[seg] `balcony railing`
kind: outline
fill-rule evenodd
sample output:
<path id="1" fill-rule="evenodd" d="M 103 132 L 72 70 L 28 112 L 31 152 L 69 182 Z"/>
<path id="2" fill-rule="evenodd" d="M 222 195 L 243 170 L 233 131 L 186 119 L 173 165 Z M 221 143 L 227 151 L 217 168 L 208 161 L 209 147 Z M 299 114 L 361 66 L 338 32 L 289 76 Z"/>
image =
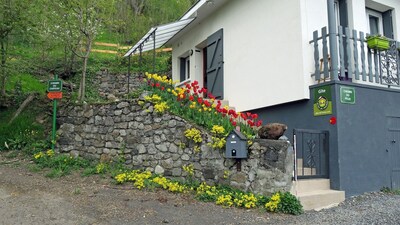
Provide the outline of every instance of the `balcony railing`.
<path id="1" fill-rule="evenodd" d="M 385 51 L 381 51 L 368 48 L 365 38 L 367 34 L 355 30 L 351 30 L 340 26 L 335 36 L 335 40 L 338 46 L 334 54 L 331 54 L 331 49 L 329 49 L 329 41 L 327 27 L 322 28 L 320 34 L 318 30 L 313 32 L 313 39 L 309 43 L 313 45 L 314 49 L 314 65 L 315 69 L 312 75 L 318 83 L 330 80 L 345 80 L 350 82 L 371 83 L 388 86 L 400 86 L 400 67 L 399 42 L 390 39 L 390 49 Z M 337 59 L 337 65 L 331 65 L 335 60 L 330 59 L 336 55 Z M 337 74 L 333 68 L 336 68 Z"/>

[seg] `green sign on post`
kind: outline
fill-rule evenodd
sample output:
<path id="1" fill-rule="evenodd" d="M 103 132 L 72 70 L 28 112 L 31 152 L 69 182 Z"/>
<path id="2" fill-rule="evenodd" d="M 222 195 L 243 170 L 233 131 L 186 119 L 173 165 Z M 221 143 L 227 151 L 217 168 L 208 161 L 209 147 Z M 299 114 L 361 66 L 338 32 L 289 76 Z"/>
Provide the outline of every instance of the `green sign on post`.
<path id="1" fill-rule="evenodd" d="M 341 86 L 340 89 L 340 99 L 341 103 L 346 104 L 355 104 L 355 89 L 351 87 Z"/>
<path id="2" fill-rule="evenodd" d="M 54 97 L 50 99 L 53 99 L 53 111 L 52 130 L 52 138 L 51 143 L 52 149 L 54 152 L 56 140 L 56 123 L 57 105 L 57 98 L 54 98 Z M 58 79 L 58 75 L 54 75 L 54 80 L 49 80 L 48 83 L 48 87 L 47 89 L 49 93 L 57 94 L 55 93 L 57 92 L 61 92 L 62 90 L 62 81 Z M 61 95 L 63 94 L 61 93 L 60 93 Z"/>
<path id="3" fill-rule="evenodd" d="M 49 81 L 48 82 L 48 92 L 58 92 L 62 91 L 62 81 L 60 80 L 51 80 Z"/>
<path id="4" fill-rule="evenodd" d="M 319 116 L 328 115 L 332 114 L 332 102 L 331 87 L 329 86 L 322 86 L 315 89 L 314 90 L 314 101 L 313 108 L 314 116 Z"/>

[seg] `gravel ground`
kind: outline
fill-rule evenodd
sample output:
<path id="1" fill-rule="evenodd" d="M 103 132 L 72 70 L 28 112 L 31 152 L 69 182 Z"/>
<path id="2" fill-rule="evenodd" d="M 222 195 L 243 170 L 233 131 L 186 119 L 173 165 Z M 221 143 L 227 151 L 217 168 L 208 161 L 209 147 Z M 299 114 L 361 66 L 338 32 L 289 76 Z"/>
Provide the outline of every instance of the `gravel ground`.
<path id="1" fill-rule="evenodd" d="M 78 174 L 74 174 L 56 179 L 45 178 L 44 172 L 31 172 L 32 162 L 20 159 L 8 159 L 4 157 L 6 153 L 0 153 L 0 225 L 27 224 L 38 224 L 42 225 L 51 224 L 102 224 L 180 224 L 184 225 L 243 224 L 400 224 L 400 196 L 382 193 L 368 193 L 358 197 L 350 198 L 337 207 L 317 212 L 310 211 L 298 216 L 267 213 L 259 209 L 248 210 L 232 208 L 224 208 L 211 203 L 198 202 L 189 195 L 178 195 L 159 190 L 151 192 L 132 189 L 130 185 L 122 186 L 117 186 L 110 184 L 110 180 L 98 176 L 82 177 Z"/>

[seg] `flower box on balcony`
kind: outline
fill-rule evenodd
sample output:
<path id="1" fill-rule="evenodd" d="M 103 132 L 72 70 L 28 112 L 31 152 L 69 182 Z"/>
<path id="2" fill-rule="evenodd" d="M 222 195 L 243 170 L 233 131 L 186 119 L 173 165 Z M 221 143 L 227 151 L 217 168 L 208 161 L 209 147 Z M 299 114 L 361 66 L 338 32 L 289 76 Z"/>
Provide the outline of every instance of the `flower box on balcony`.
<path id="1" fill-rule="evenodd" d="M 367 39 L 367 42 L 368 48 L 377 50 L 381 51 L 388 50 L 390 45 L 389 46 L 389 41 L 386 37 L 378 35 L 376 36 L 369 36 L 365 39 Z"/>

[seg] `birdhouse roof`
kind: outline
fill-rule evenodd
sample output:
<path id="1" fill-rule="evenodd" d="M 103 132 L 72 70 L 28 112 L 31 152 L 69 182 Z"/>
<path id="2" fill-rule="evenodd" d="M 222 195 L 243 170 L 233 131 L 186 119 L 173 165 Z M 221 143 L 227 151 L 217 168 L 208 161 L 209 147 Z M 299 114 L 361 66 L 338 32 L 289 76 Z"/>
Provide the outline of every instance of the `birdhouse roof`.
<path id="1" fill-rule="evenodd" d="M 229 137 L 233 134 L 237 135 L 239 138 L 239 139 L 243 140 L 247 140 L 246 136 L 239 131 L 238 131 L 234 129 L 235 130 L 233 130 L 230 132 L 228 137 Z"/>

